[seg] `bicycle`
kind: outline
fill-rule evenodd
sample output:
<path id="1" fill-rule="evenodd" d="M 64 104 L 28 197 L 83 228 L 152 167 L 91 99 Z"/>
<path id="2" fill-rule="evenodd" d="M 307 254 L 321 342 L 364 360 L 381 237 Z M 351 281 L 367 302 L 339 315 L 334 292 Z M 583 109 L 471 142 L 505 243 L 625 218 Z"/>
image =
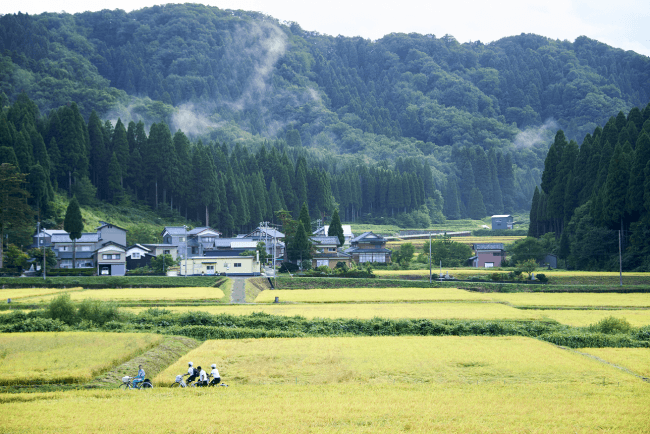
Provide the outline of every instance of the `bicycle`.
<path id="1" fill-rule="evenodd" d="M 142 389 L 153 388 L 153 386 L 149 379 L 145 379 L 141 382 L 138 382 L 135 386 L 132 381 L 135 377 L 126 376 L 122 378 L 122 384 L 119 385 L 118 388 L 126 390 L 129 389 L 135 389 L 139 390 Z"/>
<path id="2" fill-rule="evenodd" d="M 168 387 L 172 388 L 175 387 L 179 387 L 184 388 L 189 386 L 185 383 L 184 378 L 185 376 L 189 376 L 189 374 L 184 374 L 186 375 L 178 375 L 176 376 L 176 380 Z M 191 383 L 191 386 L 195 386 L 195 383 Z"/>

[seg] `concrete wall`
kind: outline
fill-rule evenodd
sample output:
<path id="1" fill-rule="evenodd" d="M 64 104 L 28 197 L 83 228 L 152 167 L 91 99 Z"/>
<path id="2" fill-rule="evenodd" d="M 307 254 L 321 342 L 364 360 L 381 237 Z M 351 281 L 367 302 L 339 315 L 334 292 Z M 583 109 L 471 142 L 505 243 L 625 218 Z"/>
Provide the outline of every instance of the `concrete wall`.
<path id="1" fill-rule="evenodd" d="M 256 261 L 256 257 L 246 257 L 238 256 L 236 257 L 213 257 L 189 258 L 180 262 L 180 274 L 185 276 L 185 265 L 187 261 L 188 275 L 215 275 L 219 274 L 234 275 L 261 275 L 260 263 Z M 240 263 L 240 267 L 235 265 Z"/>

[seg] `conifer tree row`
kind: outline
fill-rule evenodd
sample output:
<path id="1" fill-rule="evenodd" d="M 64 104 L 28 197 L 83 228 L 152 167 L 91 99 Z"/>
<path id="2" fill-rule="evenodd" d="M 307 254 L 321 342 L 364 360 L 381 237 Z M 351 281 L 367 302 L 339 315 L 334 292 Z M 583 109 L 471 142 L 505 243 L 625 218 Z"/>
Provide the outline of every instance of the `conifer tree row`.
<path id="1" fill-rule="evenodd" d="M 575 141 L 567 141 L 562 130 L 558 131 L 547 155 L 540 190 L 536 189 L 532 198 L 529 235 L 537 237 L 552 231 L 558 240 L 563 239 L 563 253 L 571 266 L 584 269 L 618 268 L 618 232 L 622 235 L 624 269 L 650 270 L 650 154 L 650 104 L 643 110 L 634 107 L 626 116 L 623 112 L 611 117 L 603 127 L 597 127 L 592 134 L 587 134 L 579 148 Z"/>

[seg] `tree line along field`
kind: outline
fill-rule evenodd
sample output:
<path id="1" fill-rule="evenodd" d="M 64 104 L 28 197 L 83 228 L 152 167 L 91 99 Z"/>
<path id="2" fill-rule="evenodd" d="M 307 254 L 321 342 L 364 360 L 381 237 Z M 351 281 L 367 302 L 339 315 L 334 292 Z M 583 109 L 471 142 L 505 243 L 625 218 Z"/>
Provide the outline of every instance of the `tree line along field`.
<path id="1" fill-rule="evenodd" d="M 75 378 L 78 390 L 3 394 L 0 398 L 0 427 L 11 432 L 103 431 L 108 432 L 184 432 L 205 431 L 206 423 L 222 432 L 276 431 L 281 432 L 565 432 L 650 432 L 646 421 L 650 418 L 648 384 L 639 377 L 647 377 L 650 348 L 592 348 L 561 345 L 523 335 L 508 335 L 507 329 L 549 330 L 545 333 L 595 333 L 590 327 L 611 317 L 626 321 L 635 337 L 650 325 L 650 295 L 646 293 L 485 293 L 454 288 L 390 287 L 395 281 L 377 279 L 363 280 L 379 287 L 342 287 L 308 289 L 313 279 L 293 280 L 296 290 L 264 290 L 264 279 L 257 278 L 245 305 L 231 305 L 218 298 L 206 298 L 204 292 L 229 294 L 230 279 L 219 287 L 88 289 L 29 288 L 0 290 L 16 297 L 17 306 L 38 308 L 28 301 L 66 293 L 81 300 L 94 295 L 103 303 L 122 304 L 120 316 L 104 326 L 80 322 L 59 333 L 1 333 L 0 342 L 40 340 L 38 345 L 24 345 L 19 357 L 64 371 L 74 366 L 78 354 L 94 342 L 106 347 L 114 358 L 104 356 L 101 363 L 86 362 Z M 157 387 L 147 391 L 118 391 L 116 382 L 103 384 L 101 390 L 86 389 L 83 383 L 109 369 L 124 372 L 116 365 L 147 351 L 163 351 L 162 334 L 190 333 L 201 342 L 160 366 L 144 365 Z M 186 372 L 188 360 L 206 367 L 215 362 L 228 388 L 169 390 L 176 375 Z M 465 335 L 392 335 L 406 319 L 465 327 Z M 372 335 L 330 334 L 336 327 L 361 327 L 366 321 Z M 6 385 L 20 372 L 11 351 L 1 365 L 9 375 Z M 303 337 L 252 339 L 254 329 L 278 335 Z M 24 312 L 23 326 L 40 321 L 34 310 Z M 49 348 L 60 348 L 61 337 L 66 337 L 72 350 L 63 355 Z M 178 416 L 192 414 L 196 408 L 220 409 L 197 418 Z M 212 328 L 229 339 L 200 338 Z M 139 414 L 156 414 L 155 418 L 124 418 L 136 408 Z M 3 319 L 18 315 L 6 311 L 0 318 L 0 330 L 7 326 Z M 296 331 L 300 322 L 315 335 Z M 138 362 L 131 362 L 129 372 L 133 376 Z M 272 303 L 277 295 L 282 303 Z"/>

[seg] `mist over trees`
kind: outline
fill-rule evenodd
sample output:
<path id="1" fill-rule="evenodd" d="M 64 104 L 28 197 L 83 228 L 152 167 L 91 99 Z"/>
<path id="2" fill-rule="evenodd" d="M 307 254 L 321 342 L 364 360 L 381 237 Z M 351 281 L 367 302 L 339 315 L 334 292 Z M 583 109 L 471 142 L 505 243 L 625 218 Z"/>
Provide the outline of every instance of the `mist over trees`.
<path id="1" fill-rule="evenodd" d="M 546 155 L 558 126 L 569 143 L 605 124 L 612 113 L 644 107 L 650 99 L 650 70 L 648 57 L 619 50 L 582 36 L 570 43 L 525 33 L 486 44 L 478 41 L 462 44 L 449 35 L 390 34 L 376 41 L 318 34 L 258 13 L 189 4 L 156 6 L 127 13 L 120 10 L 75 14 L 7 15 L 0 17 L 0 103 L 10 139 L 4 140 L 2 158 L 16 162 L 22 173 L 29 173 L 30 203 L 44 215 L 56 188 L 76 195 L 80 202 L 96 199 L 117 203 L 142 199 L 155 208 L 165 207 L 207 224 L 222 225 L 226 233 L 273 217 L 271 211 L 285 207 L 297 216 L 300 204 L 307 202 L 312 218 L 328 215 L 337 207 L 342 220 L 420 226 L 451 219 L 527 210 L 536 187 L 541 186 Z M 588 183 L 607 184 L 600 166 Z M 616 145 L 612 140 L 600 153 L 614 156 Z M 554 214 L 553 231 L 565 224 Z M 631 199 L 637 216 L 640 202 L 638 195 Z M 249 204 L 252 195 L 269 196 Z M 607 219 L 621 218 L 608 209 Z M 615 195 L 611 179 L 608 194 Z"/>

